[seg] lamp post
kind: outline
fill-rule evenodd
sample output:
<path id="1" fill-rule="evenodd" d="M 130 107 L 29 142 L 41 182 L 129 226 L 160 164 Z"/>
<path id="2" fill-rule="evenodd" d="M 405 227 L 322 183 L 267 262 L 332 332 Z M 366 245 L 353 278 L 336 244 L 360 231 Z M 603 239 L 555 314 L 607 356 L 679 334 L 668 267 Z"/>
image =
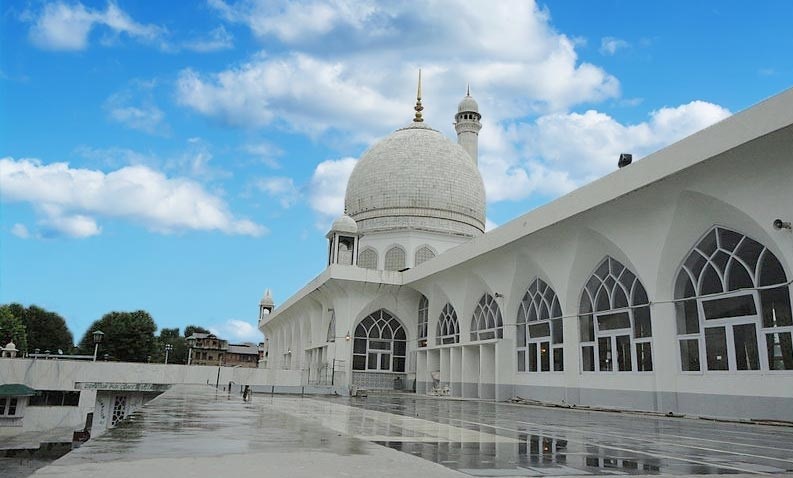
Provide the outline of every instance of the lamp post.
<path id="1" fill-rule="evenodd" d="M 95 362 L 97 357 L 98 348 L 100 343 L 103 339 L 104 334 L 101 330 L 96 330 L 93 334 L 93 339 L 95 344 L 95 348 L 93 357 L 93 361 Z"/>
<path id="2" fill-rule="evenodd" d="M 169 352 L 173 350 L 173 346 L 170 344 L 166 344 L 165 347 L 165 362 L 163 363 L 167 364 L 168 362 Z"/>

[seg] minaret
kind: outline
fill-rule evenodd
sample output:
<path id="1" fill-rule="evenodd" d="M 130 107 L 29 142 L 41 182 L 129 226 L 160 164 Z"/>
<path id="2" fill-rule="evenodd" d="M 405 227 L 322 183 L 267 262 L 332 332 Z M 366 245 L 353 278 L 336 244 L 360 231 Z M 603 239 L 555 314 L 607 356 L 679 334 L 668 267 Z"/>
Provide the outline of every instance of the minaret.
<path id="1" fill-rule="evenodd" d="M 271 293 L 270 289 L 266 289 L 264 295 L 260 301 L 259 312 L 259 323 L 261 324 L 272 312 L 274 308 L 274 302 Z"/>
<path id="2" fill-rule="evenodd" d="M 478 134 L 482 127 L 480 122 L 481 116 L 478 111 L 478 103 L 470 96 L 470 86 L 468 86 L 466 95 L 461 101 L 458 106 L 458 112 L 455 116 L 455 129 L 458 135 L 458 144 L 462 146 L 469 154 L 476 165 L 478 160 Z"/>

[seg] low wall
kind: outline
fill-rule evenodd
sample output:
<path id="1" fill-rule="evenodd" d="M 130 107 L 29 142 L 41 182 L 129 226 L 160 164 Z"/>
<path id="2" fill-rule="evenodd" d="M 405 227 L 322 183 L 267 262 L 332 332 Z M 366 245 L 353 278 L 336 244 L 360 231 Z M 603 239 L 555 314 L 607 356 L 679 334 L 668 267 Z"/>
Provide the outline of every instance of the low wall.
<path id="1" fill-rule="evenodd" d="M 0 436 L 14 435 L 25 432 L 42 432 L 55 429 L 82 429 L 88 413 L 94 412 L 97 406 L 97 395 L 108 386 L 115 386 L 114 390 L 125 389 L 123 385 L 130 384 L 129 390 L 138 390 L 138 385 L 155 384 L 167 385 L 182 384 L 214 384 L 226 385 L 230 382 L 270 389 L 274 384 L 278 390 L 290 390 L 285 393 L 300 393 L 301 383 L 300 371 L 234 367 L 200 366 L 190 366 L 175 364 L 130 363 L 118 362 L 96 362 L 69 360 L 53 360 L 17 358 L 13 359 L 0 359 L 0 384 L 17 383 L 26 385 L 37 390 L 68 391 L 80 390 L 80 398 L 77 406 L 46 406 L 26 407 L 21 427 L 0 427 Z"/>
<path id="2" fill-rule="evenodd" d="M 231 381 L 250 384 L 271 384 L 272 370 L 253 368 L 207 366 L 188 366 L 176 364 L 127 363 L 121 362 L 96 362 L 64 360 L 19 359 L 0 359 L 0 383 L 21 383 L 36 389 L 47 390 L 73 390 L 76 382 L 152 383 L 165 384 L 213 384 L 219 379 L 220 383 Z"/>

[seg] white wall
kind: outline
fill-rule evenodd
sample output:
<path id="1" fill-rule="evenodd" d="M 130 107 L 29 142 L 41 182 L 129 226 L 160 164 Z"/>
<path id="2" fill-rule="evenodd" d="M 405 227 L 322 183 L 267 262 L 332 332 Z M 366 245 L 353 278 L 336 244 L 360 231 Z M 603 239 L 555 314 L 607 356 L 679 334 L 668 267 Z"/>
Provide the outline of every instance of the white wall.
<path id="1" fill-rule="evenodd" d="M 17 359 L 0 359 L 0 384 L 21 383 L 37 390 L 51 390 L 74 391 L 76 382 L 126 383 L 131 384 L 215 384 L 218 379 L 218 367 L 111 362 L 95 362 L 64 360 Z M 87 413 L 95 411 L 97 390 L 81 390 L 79 406 L 46 406 L 26 407 L 22 428 L 0 428 L 0 435 L 63 428 L 82 429 Z M 238 384 L 261 385 L 299 385 L 299 375 L 291 374 L 287 371 L 273 371 L 264 369 L 221 367 L 219 383 L 226 386 L 230 380 Z"/>

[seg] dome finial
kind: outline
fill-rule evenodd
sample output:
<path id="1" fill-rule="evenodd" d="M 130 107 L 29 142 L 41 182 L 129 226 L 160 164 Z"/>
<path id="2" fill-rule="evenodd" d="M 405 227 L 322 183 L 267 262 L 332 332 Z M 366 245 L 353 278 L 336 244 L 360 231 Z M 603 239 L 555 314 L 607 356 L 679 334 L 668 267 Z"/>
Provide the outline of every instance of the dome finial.
<path id="1" fill-rule="evenodd" d="M 424 109 L 421 103 L 421 69 L 419 69 L 418 79 L 417 98 L 416 106 L 414 108 L 416 113 L 414 118 L 414 122 L 423 122 L 422 113 L 420 112 Z"/>
<path id="2" fill-rule="evenodd" d="M 467 89 L 466 96 L 470 97 L 470 83 L 467 83 Z"/>

